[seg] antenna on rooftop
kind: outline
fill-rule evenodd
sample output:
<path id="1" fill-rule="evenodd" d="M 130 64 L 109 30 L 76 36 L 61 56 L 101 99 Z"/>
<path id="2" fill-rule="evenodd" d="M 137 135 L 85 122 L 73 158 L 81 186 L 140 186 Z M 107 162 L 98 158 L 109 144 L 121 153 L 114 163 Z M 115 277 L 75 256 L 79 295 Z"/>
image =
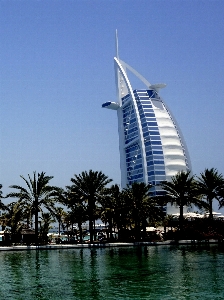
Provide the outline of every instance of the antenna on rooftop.
<path id="1" fill-rule="evenodd" d="M 115 32 L 115 36 L 116 50 L 116 55 L 117 59 L 119 59 L 118 50 L 118 35 L 117 28 Z"/>

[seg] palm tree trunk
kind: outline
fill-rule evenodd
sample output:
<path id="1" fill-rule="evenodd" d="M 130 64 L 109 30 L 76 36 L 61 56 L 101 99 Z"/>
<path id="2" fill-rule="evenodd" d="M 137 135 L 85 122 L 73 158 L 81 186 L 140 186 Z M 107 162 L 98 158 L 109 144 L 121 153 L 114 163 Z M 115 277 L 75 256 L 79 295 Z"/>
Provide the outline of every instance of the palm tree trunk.
<path id="1" fill-rule="evenodd" d="M 112 241 L 113 240 L 112 227 L 112 218 L 109 218 L 108 222 L 109 224 L 109 240 Z"/>
<path id="2" fill-rule="evenodd" d="M 140 228 L 140 223 L 139 220 L 136 224 L 135 237 L 136 241 L 140 241 L 140 237 L 141 233 Z"/>
<path id="3" fill-rule="evenodd" d="M 95 201 L 94 197 L 90 197 L 92 198 L 89 198 L 88 202 L 89 208 L 89 225 L 90 239 L 90 243 L 93 243 L 94 231 L 94 205 L 95 207 L 94 199 Z"/>
<path id="4" fill-rule="evenodd" d="M 120 240 L 121 234 L 122 225 L 121 224 L 121 219 L 120 221 L 121 217 L 121 213 L 117 218 L 117 228 L 118 236 L 118 240 Z"/>
<path id="5" fill-rule="evenodd" d="M 95 223 L 95 217 L 93 223 L 94 237 L 94 241 L 96 241 L 96 236 Z"/>
<path id="6" fill-rule="evenodd" d="M 59 219 L 58 223 L 59 229 L 59 235 L 60 237 L 60 233 L 61 231 L 60 232 L 61 225 L 61 221 Z"/>
<path id="7" fill-rule="evenodd" d="M 144 218 L 142 222 L 143 232 L 142 231 L 143 235 L 143 241 L 146 237 L 146 232 L 147 222 L 145 218 Z"/>
<path id="8" fill-rule="evenodd" d="M 30 228 L 30 220 L 31 218 L 29 213 L 28 213 L 26 222 L 27 224 L 27 228 Z"/>
<path id="9" fill-rule="evenodd" d="M 180 233 L 184 232 L 183 231 L 183 205 L 180 205 L 180 210 L 179 223 Z"/>
<path id="10" fill-rule="evenodd" d="M 209 207 L 209 218 L 212 222 L 213 218 L 213 214 L 212 203 L 212 199 L 208 199 Z"/>
<path id="11" fill-rule="evenodd" d="M 82 231 L 82 223 L 80 222 L 78 222 L 79 231 L 80 235 L 80 243 L 84 242 L 83 241 L 82 234 L 83 236 Z"/>
<path id="12" fill-rule="evenodd" d="M 38 204 L 36 202 L 38 201 L 35 201 L 35 242 L 37 246 L 38 244 Z"/>
<path id="13" fill-rule="evenodd" d="M 93 224 L 92 217 L 90 217 L 89 221 L 89 225 L 90 239 L 90 243 L 93 243 Z"/>
<path id="14" fill-rule="evenodd" d="M 66 228 L 68 240 L 70 240 L 69 232 L 68 223 L 66 224 Z"/>

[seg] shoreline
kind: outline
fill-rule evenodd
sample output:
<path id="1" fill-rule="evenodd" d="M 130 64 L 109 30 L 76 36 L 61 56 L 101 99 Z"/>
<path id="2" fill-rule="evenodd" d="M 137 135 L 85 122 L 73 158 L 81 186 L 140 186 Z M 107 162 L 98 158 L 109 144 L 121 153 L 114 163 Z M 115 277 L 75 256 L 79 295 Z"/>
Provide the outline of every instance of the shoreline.
<path id="1" fill-rule="evenodd" d="M 161 242 L 142 242 L 124 243 L 120 242 L 114 243 L 104 243 L 106 244 L 101 243 L 87 244 L 88 243 L 80 244 L 61 244 L 41 245 L 37 246 L 33 245 L 29 246 L 24 245 L 6 246 L 0 246 L 0 252 L 3 251 L 17 251 L 38 250 L 48 250 L 69 249 L 74 249 L 91 248 L 89 249 L 96 248 L 103 248 L 124 247 L 146 246 L 158 246 L 187 245 L 201 245 L 220 244 L 224 244 L 224 241 L 216 240 L 212 239 L 210 240 L 178 240 L 180 241 L 169 240 Z"/>

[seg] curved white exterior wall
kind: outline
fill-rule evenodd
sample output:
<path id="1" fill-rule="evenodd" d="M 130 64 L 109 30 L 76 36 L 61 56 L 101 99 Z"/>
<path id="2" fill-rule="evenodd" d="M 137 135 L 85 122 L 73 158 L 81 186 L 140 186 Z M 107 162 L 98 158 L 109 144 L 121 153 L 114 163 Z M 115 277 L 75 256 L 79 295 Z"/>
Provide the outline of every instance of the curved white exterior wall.
<path id="1" fill-rule="evenodd" d="M 154 110 L 156 119 L 158 124 L 158 129 L 159 129 L 162 146 L 164 158 L 165 171 L 166 175 L 166 180 L 171 179 L 167 177 L 174 176 L 177 172 L 182 170 L 186 171 L 188 169 L 186 163 L 187 158 L 184 153 L 183 148 L 180 137 L 173 121 L 172 122 L 170 115 L 163 105 L 163 109 L 161 109 L 154 106 Z"/>

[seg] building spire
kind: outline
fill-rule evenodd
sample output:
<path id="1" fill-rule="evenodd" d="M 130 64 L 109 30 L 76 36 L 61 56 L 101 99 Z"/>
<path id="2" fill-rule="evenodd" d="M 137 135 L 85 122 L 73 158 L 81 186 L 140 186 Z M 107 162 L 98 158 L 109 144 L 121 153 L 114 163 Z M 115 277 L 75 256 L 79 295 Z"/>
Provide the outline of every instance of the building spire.
<path id="1" fill-rule="evenodd" d="M 117 28 L 115 32 L 115 36 L 116 50 L 116 57 L 119 61 L 118 48 L 118 35 Z"/>

